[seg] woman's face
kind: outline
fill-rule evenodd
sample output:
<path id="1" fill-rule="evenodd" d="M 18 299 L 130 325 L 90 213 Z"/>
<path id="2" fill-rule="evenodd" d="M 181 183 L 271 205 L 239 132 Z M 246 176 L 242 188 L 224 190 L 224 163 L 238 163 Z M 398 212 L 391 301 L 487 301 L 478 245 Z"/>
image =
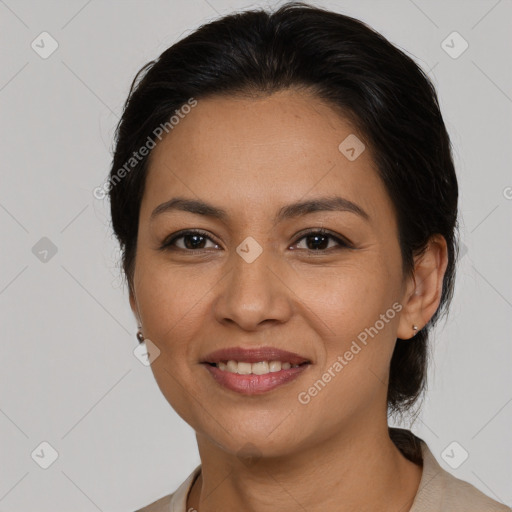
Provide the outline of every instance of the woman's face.
<path id="1" fill-rule="evenodd" d="M 151 366 L 160 389 L 177 413 L 200 434 L 228 453 L 236 453 L 249 442 L 262 454 L 285 454 L 313 446 L 350 429 L 366 428 L 385 417 L 389 365 L 397 334 L 407 338 L 414 334 L 399 312 L 411 289 L 403 280 L 397 227 L 393 206 L 377 174 L 369 148 L 363 149 L 354 128 L 318 99 L 290 89 L 261 99 L 210 98 L 200 101 L 153 150 L 141 207 L 132 306 L 145 336 L 161 350 Z M 297 370 L 279 370 L 295 377 L 267 391 L 262 387 L 269 377 L 230 376 L 230 381 L 246 387 L 245 393 L 221 385 L 205 361 L 211 352 L 232 347 L 252 348 L 271 347 L 296 353 L 311 362 Z M 177 197 L 206 203 L 213 209 L 225 211 L 221 218 L 206 209 L 192 212 L 172 207 L 151 215 L 158 206 Z M 323 207 L 289 208 L 292 204 L 337 198 L 347 201 L 329 209 Z M 205 235 L 185 234 L 163 249 L 164 242 L 181 230 L 201 230 Z M 321 227 L 329 234 L 317 234 Z M 251 388 L 250 379 L 259 381 Z"/>

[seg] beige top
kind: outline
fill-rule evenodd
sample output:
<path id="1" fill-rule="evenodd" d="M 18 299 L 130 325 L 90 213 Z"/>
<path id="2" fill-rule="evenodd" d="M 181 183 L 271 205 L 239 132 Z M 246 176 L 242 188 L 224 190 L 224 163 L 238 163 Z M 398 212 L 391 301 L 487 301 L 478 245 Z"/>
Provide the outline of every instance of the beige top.
<path id="1" fill-rule="evenodd" d="M 512 512 L 512 509 L 490 498 L 468 483 L 455 477 L 441 467 L 424 441 L 405 429 L 391 429 L 400 433 L 402 443 L 409 443 L 410 446 L 398 446 L 405 455 L 408 450 L 407 458 L 414 459 L 410 454 L 416 449 L 411 445 L 415 443 L 421 448 L 421 458 L 423 462 L 423 469 L 418 491 L 409 512 Z M 198 465 L 174 493 L 165 496 L 136 512 L 186 512 L 186 501 L 193 483 L 200 473 L 202 465 Z"/>

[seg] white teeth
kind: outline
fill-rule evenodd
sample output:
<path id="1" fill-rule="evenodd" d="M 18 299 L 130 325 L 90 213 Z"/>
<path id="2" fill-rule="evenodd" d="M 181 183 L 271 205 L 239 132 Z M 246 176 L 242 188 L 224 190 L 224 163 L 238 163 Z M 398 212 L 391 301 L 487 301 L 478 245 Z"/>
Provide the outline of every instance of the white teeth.
<path id="1" fill-rule="evenodd" d="M 250 364 L 251 368 L 253 374 L 260 375 L 266 374 L 270 372 L 269 367 L 269 363 L 265 361 L 262 362 L 258 362 L 251 365 Z M 240 364 L 242 363 L 239 363 L 239 370 L 240 368 Z"/>
<path id="2" fill-rule="evenodd" d="M 245 375 L 253 373 L 252 372 L 252 365 L 251 363 L 243 362 L 238 362 L 238 373 L 241 374 Z"/>
<path id="3" fill-rule="evenodd" d="M 276 372 L 281 370 L 281 362 L 279 361 L 270 361 L 269 366 L 269 371 L 272 372 Z"/>
<path id="4" fill-rule="evenodd" d="M 292 365 L 288 362 L 275 361 L 263 361 L 254 363 L 244 362 L 238 362 L 230 359 L 227 364 L 221 361 L 215 365 L 221 370 L 244 375 L 252 374 L 261 375 L 273 372 L 279 372 L 281 369 L 286 370 L 300 365 Z"/>
<path id="5" fill-rule="evenodd" d="M 231 360 L 227 362 L 226 370 L 234 373 L 238 373 L 238 363 L 235 361 Z"/>

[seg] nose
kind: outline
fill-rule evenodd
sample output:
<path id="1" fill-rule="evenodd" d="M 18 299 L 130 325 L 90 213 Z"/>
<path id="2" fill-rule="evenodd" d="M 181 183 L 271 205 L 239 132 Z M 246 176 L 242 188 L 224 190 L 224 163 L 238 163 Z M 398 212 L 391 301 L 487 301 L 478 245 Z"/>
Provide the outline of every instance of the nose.
<path id="1" fill-rule="evenodd" d="M 229 275 L 221 281 L 223 285 L 218 291 L 218 296 L 215 302 L 214 309 L 215 315 L 218 321 L 225 324 L 234 323 L 242 329 L 249 331 L 258 329 L 263 324 L 276 324 L 285 323 L 292 315 L 293 292 L 286 282 L 286 278 L 276 259 L 272 257 L 271 251 L 267 248 L 254 261 L 248 262 L 237 253 L 233 253 Z"/>

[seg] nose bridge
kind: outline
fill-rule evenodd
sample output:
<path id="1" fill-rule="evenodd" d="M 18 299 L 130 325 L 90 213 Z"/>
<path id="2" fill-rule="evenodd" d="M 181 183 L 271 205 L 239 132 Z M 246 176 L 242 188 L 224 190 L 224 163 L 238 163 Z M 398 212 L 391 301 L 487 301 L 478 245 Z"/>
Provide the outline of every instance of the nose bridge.
<path id="1" fill-rule="evenodd" d="M 235 285 L 235 289 L 245 294 L 253 288 L 257 287 L 261 284 L 268 294 L 269 279 L 272 274 L 268 268 L 271 263 L 272 257 L 270 249 L 266 246 L 265 250 L 253 239 L 246 240 L 239 245 L 236 250 L 236 256 L 234 253 L 232 258 L 233 272 L 233 280 Z"/>
<path id="2" fill-rule="evenodd" d="M 232 252 L 230 265 L 231 269 L 230 276 L 226 279 L 225 284 L 216 306 L 216 313 L 220 320 L 230 319 L 245 328 L 253 328 L 262 322 L 269 319 L 283 321 L 290 313 L 289 298 L 286 289 L 276 275 L 277 271 L 273 269 L 277 263 L 270 247 L 263 247 L 253 237 L 248 237 Z"/>

